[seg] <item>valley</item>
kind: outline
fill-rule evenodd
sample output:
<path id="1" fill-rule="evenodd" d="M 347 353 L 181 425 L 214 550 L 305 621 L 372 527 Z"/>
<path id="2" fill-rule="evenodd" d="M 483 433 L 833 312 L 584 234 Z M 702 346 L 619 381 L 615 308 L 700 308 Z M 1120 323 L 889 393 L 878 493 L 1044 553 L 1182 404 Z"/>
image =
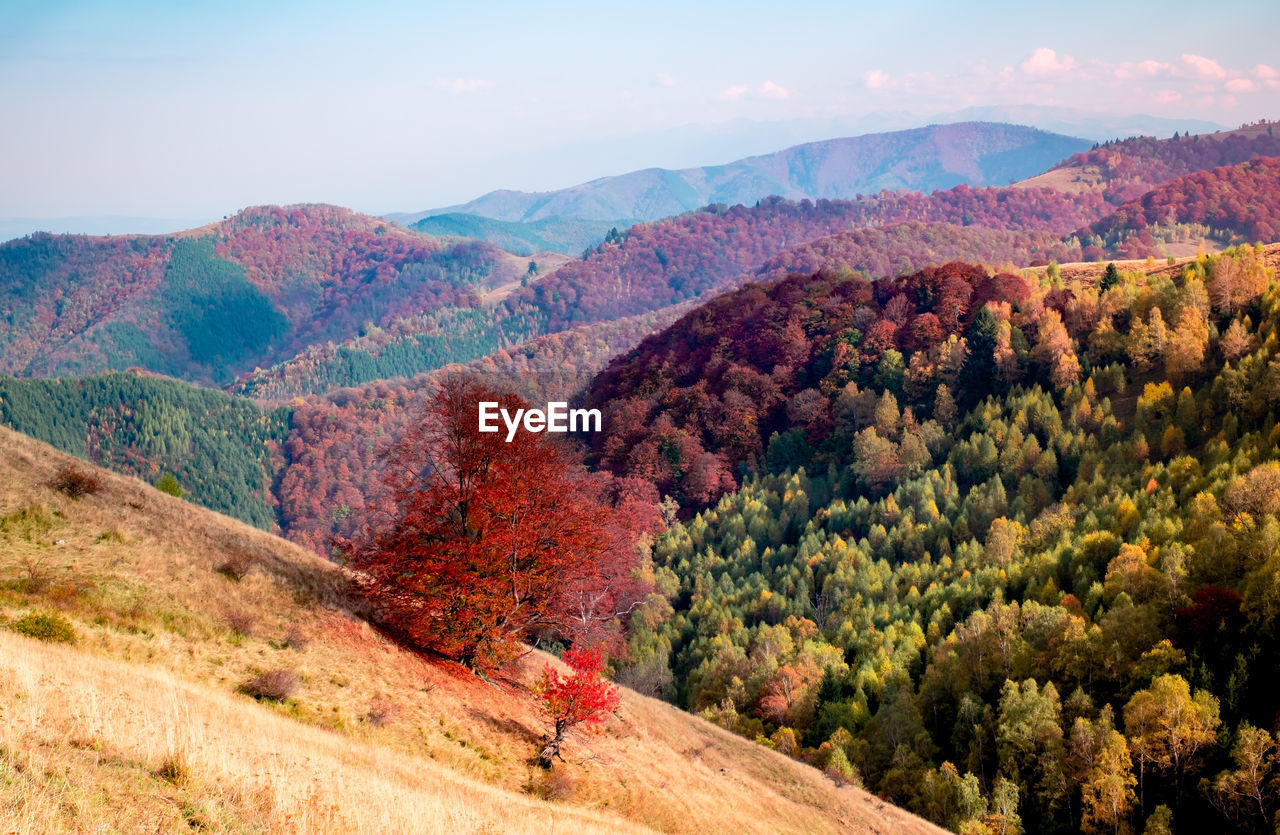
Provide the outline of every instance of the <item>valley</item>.
<path id="1" fill-rule="evenodd" d="M 1269 831 L 1280 812 L 1280 741 L 1273 672 L 1280 663 L 1280 283 L 1280 146 L 1266 121 L 1215 134 L 1086 142 L 1019 126 L 972 122 L 804 145 L 718 167 L 638 171 L 544 194 L 502 191 L 435 213 L 377 218 L 327 204 L 255 207 L 180 234 L 94 237 L 38 233 L 0 245 L 0 829 L 19 831 L 275 831 L 1054 832 Z M 621 693 L 594 733 L 575 731 L 549 770 L 536 757 L 553 732 L 544 667 L 583 645 L 604 652 L 602 687 Z M 601 416 L 587 431 L 539 432 L 541 413 Z"/>

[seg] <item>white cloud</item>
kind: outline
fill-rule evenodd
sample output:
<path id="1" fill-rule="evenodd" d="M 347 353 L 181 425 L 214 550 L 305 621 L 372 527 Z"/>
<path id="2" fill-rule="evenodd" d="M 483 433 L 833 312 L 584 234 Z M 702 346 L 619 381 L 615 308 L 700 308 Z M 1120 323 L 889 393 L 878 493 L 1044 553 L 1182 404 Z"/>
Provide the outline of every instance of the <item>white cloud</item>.
<path id="1" fill-rule="evenodd" d="M 726 88 L 713 95 L 714 99 L 725 102 L 736 102 L 745 98 L 756 99 L 765 98 L 777 100 L 784 100 L 790 98 L 790 92 L 784 87 L 770 80 L 766 80 L 757 87 L 752 87 L 747 84 L 736 84 Z"/>
<path id="2" fill-rule="evenodd" d="M 1263 64 L 1257 64 L 1253 70 L 1253 75 L 1258 78 L 1266 80 L 1280 78 L 1280 73 L 1273 67 Z"/>
<path id="3" fill-rule="evenodd" d="M 749 86 L 744 84 L 737 84 L 729 87 L 715 94 L 714 98 L 721 101 L 734 102 L 742 98 L 745 94 L 749 92 Z"/>
<path id="4" fill-rule="evenodd" d="M 1059 58 L 1055 50 L 1045 47 L 1040 47 L 1033 51 L 1029 57 L 1020 64 L 1020 68 L 1028 75 L 1037 76 L 1043 76 L 1063 73 L 1074 69 L 1078 63 L 1070 55 Z"/>
<path id="5" fill-rule="evenodd" d="M 1181 67 L 1189 74 L 1195 77 L 1214 79 L 1221 79 L 1226 77 L 1227 73 L 1217 61 L 1199 55 L 1185 53 L 1180 56 Z"/>
<path id="6" fill-rule="evenodd" d="M 1256 90 L 1257 86 L 1254 81 L 1243 78 L 1236 78 L 1226 82 L 1225 86 L 1228 91 L 1235 93 L 1251 92 Z"/>
<path id="7" fill-rule="evenodd" d="M 478 93 L 493 87 L 493 82 L 489 80 L 457 78 L 452 79 L 442 78 L 436 81 L 435 88 L 455 95 Z"/>
<path id="8" fill-rule="evenodd" d="M 784 87 L 766 79 L 761 85 L 758 92 L 763 96 L 774 99 L 787 99 L 790 95 L 789 91 Z"/>
<path id="9" fill-rule="evenodd" d="M 870 70 L 865 73 L 863 77 L 865 85 L 868 89 L 877 90 L 888 86 L 889 82 L 889 76 L 884 72 L 880 70 Z"/>
<path id="10" fill-rule="evenodd" d="M 1149 77 L 1172 72 L 1173 68 L 1170 64 L 1149 59 L 1139 62 L 1128 62 L 1120 64 L 1116 70 L 1117 77 L 1124 79 Z"/>
<path id="11" fill-rule="evenodd" d="M 1154 98 L 1155 102 L 1161 104 L 1170 104 L 1182 101 L 1182 95 L 1175 90 L 1165 89 L 1156 94 Z"/>
<path id="12" fill-rule="evenodd" d="M 679 81 L 672 75 L 666 72 L 658 72 L 655 77 L 658 84 L 664 87 L 673 87 L 678 85 Z"/>

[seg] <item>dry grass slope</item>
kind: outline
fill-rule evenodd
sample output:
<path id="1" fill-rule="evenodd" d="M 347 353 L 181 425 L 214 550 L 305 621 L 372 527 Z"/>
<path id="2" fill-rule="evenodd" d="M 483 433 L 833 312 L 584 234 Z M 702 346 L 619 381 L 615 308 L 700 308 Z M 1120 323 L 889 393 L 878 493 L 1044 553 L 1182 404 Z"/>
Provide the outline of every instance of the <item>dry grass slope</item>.
<path id="1" fill-rule="evenodd" d="M 548 777 L 529 765 L 544 724 L 526 688 L 547 658 L 531 653 L 506 679 L 489 683 L 406 652 L 387 641 L 345 607 L 341 570 L 282 540 L 157 492 L 141 482 L 101 471 L 102 491 L 74 501 L 46 485 L 70 458 L 23 436 L 0 429 L 0 617 L 11 624 L 31 612 L 60 615 L 73 626 L 75 646 L 47 644 L 0 629 L 0 831 L 176 831 L 189 828 L 239 832 L 622 831 L 649 829 L 672 832 L 934 832 L 940 830 L 855 788 L 837 786 L 818 772 L 659 702 L 626 692 L 621 709 L 600 734 L 577 739 L 565 749 L 566 762 Z M 237 691 L 250 677 L 279 669 L 293 674 L 298 686 L 284 701 L 255 701 Z"/>

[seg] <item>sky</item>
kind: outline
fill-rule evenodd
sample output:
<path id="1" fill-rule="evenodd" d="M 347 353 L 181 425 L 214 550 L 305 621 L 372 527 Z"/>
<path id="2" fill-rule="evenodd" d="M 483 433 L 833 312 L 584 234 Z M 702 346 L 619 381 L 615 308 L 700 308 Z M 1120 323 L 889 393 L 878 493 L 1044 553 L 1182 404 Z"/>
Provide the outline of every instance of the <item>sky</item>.
<path id="1" fill-rule="evenodd" d="M 717 163 L 803 141 L 916 124 L 970 107 L 1030 105 L 1236 124 L 1261 118 L 1280 119 L 1280 54 L 1273 46 L 1280 4 L 1267 0 L 1217 3 L 1163 2 L 879 2 L 726 2 L 566 3 L 470 2 L 244 2 L 0 0 L 0 219 L 117 216 L 204 221 L 262 203 L 329 202 L 376 214 L 420 210 L 468 200 L 495 188 L 545 190 L 639 168 Z"/>

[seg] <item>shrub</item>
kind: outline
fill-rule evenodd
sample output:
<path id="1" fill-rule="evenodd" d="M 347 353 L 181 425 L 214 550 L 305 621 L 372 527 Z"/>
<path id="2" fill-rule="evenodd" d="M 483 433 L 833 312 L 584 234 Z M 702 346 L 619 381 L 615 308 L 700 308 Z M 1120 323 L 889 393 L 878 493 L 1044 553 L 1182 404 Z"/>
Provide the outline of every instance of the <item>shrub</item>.
<path id="1" fill-rule="evenodd" d="M 23 635 L 41 640 L 50 642 L 74 644 L 76 640 L 76 635 L 73 627 L 66 619 L 56 614 L 30 613 L 7 625 L 9 629 Z"/>
<path id="2" fill-rule="evenodd" d="M 533 686 L 534 693 L 539 696 L 543 708 L 553 721 L 553 733 L 539 755 L 538 762 L 541 768 L 550 769 L 568 732 L 581 725 L 590 727 L 602 722 L 617 709 L 620 699 L 617 688 L 601 677 L 604 661 L 600 649 L 582 649 L 574 646 L 564 654 L 563 661 L 573 671 L 571 676 L 563 676 L 550 664 L 546 665 L 542 676 Z"/>
<path id="3" fill-rule="evenodd" d="M 831 752 L 825 768 L 825 773 L 838 785 L 842 786 L 851 784 L 861 788 L 862 784 L 860 776 L 849 760 L 843 749 L 835 746 Z"/>
<path id="4" fill-rule="evenodd" d="M 51 581 L 51 574 L 47 567 L 48 560 L 46 555 L 41 553 L 27 553 L 19 556 L 17 560 L 18 565 L 25 575 L 18 583 L 18 588 L 29 594 L 39 594 L 47 588 Z"/>
<path id="5" fill-rule="evenodd" d="M 244 611 L 236 610 L 232 610 L 225 613 L 225 620 L 228 626 L 235 634 L 245 637 L 253 637 L 256 625 L 256 617 L 252 614 Z"/>
<path id="6" fill-rule="evenodd" d="M 190 772 L 186 757 L 182 751 L 169 754 L 165 757 L 159 766 L 153 773 L 156 777 L 175 786 L 183 786 L 190 780 Z"/>
<path id="7" fill-rule="evenodd" d="M 182 498 L 185 492 L 176 477 L 173 473 L 165 472 L 155 481 L 153 486 L 159 491 L 178 498 Z"/>
<path id="8" fill-rule="evenodd" d="M 255 561 L 251 555 L 243 552 L 235 552 L 215 568 L 216 572 L 237 582 L 241 581 L 254 567 Z"/>
<path id="9" fill-rule="evenodd" d="M 282 643 L 282 648 L 292 649 L 298 651 L 304 650 L 309 643 L 309 639 L 306 633 L 296 625 L 291 627 L 286 634 Z"/>
<path id="10" fill-rule="evenodd" d="M 281 702 L 291 697 L 296 690 L 299 683 L 297 675 L 290 669 L 277 668 L 260 673 L 245 681 L 238 687 L 238 691 L 255 699 L 261 700 Z"/>
<path id="11" fill-rule="evenodd" d="M 94 474 L 84 471 L 71 464 L 67 464 L 62 467 L 52 481 L 51 486 L 72 498 L 78 498 L 88 495 L 96 494 L 102 490 L 101 480 Z"/>
<path id="12" fill-rule="evenodd" d="M 390 722 L 396 713 L 395 705 L 384 695 L 377 695 L 371 701 L 366 717 L 370 723 L 378 727 L 382 727 Z"/>

